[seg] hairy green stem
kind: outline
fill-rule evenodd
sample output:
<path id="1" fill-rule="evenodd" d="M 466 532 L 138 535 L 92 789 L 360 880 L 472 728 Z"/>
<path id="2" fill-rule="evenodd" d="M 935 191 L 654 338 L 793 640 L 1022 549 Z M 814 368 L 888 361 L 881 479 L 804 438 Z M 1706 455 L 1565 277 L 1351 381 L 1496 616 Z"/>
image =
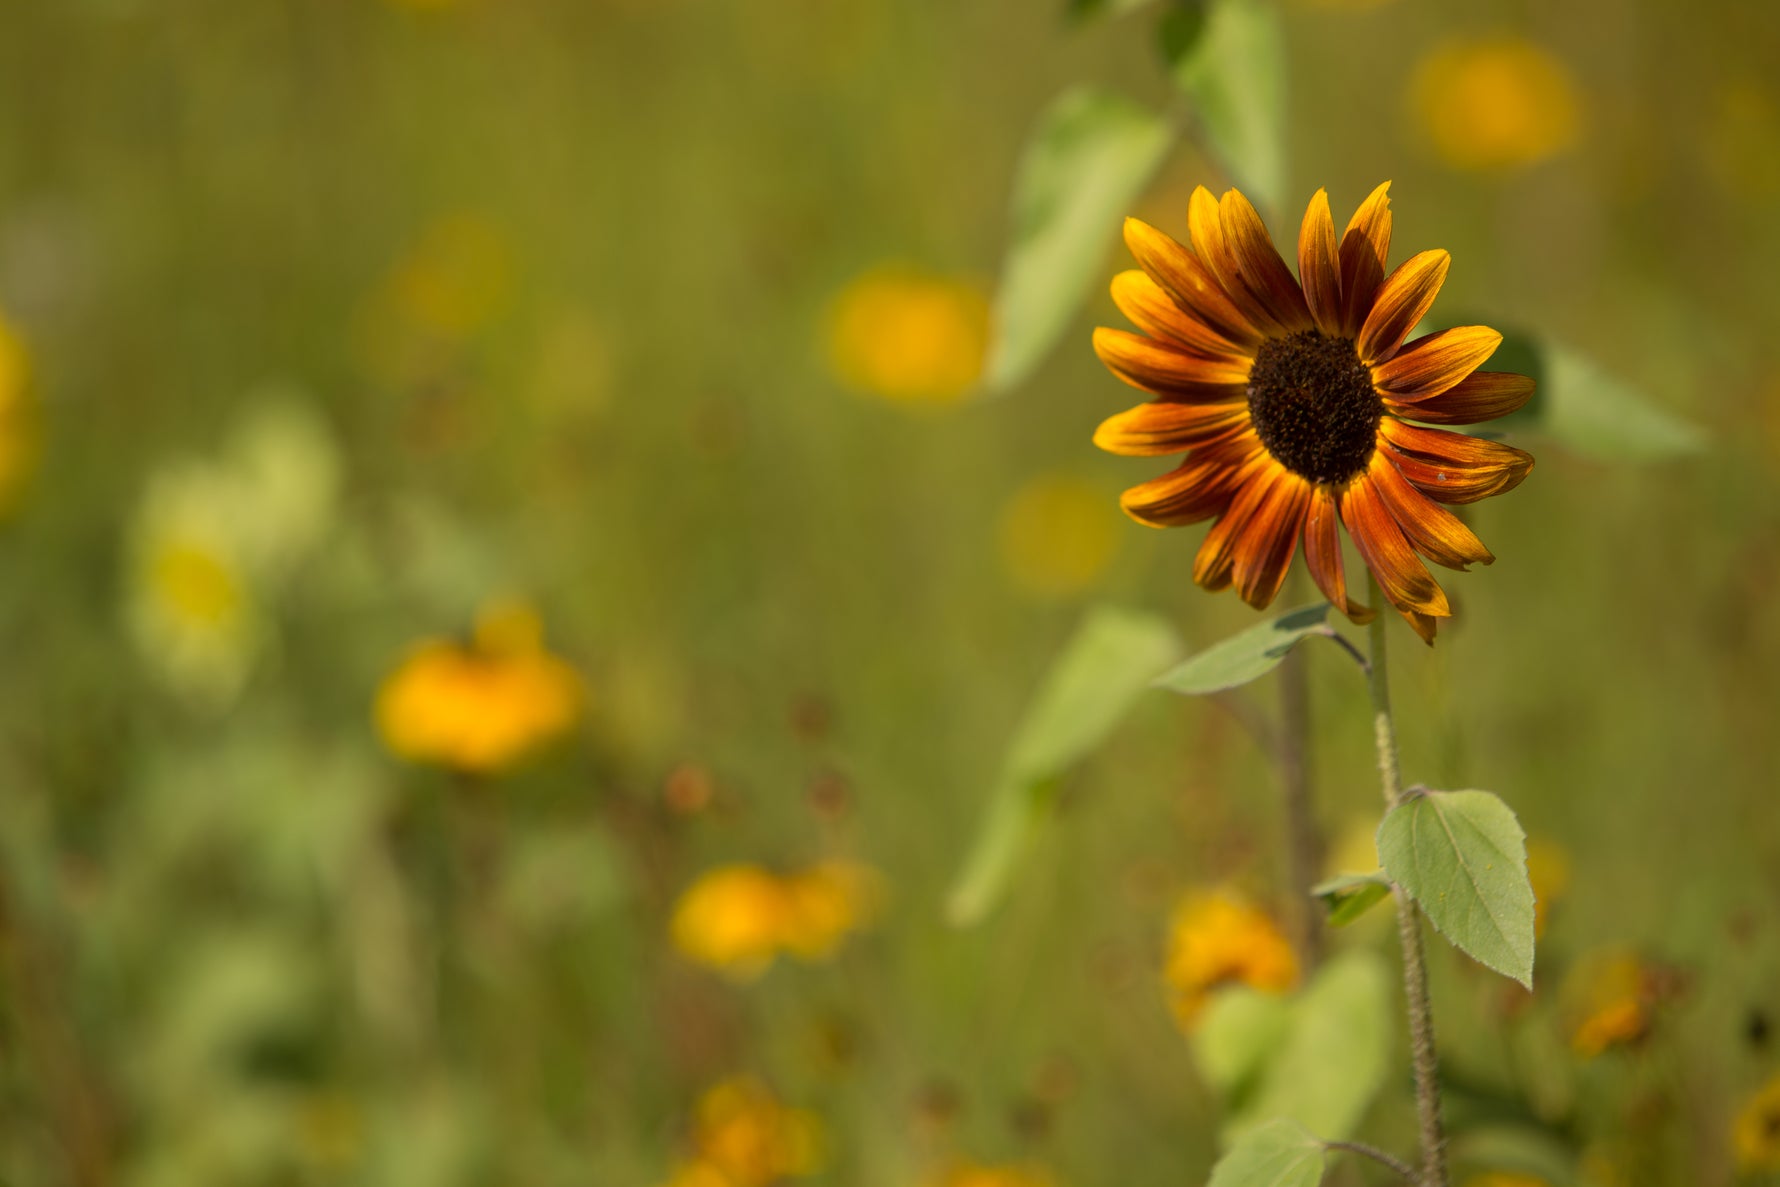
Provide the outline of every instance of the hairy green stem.
<path id="1" fill-rule="evenodd" d="M 1393 887 L 1404 966 L 1404 977 L 1422 1161 L 1420 1187 L 1448 1187 L 1434 1030 L 1419 908 L 1401 887 Z M 1386 608 L 1375 578 L 1370 580 L 1370 601 L 1381 611 L 1368 628 L 1370 663 L 1368 676 L 1382 793 L 1388 810 L 1401 802 L 1403 795 L 1394 725 L 1389 697 L 1386 634 Z"/>

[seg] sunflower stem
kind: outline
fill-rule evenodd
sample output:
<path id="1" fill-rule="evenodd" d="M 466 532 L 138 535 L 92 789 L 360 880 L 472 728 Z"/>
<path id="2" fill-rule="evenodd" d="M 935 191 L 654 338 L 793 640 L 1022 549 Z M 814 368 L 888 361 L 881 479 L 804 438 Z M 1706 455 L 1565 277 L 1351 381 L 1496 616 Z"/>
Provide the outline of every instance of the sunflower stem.
<path id="1" fill-rule="evenodd" d="M 1446 1163 L 1434 1029 L 1419 909 L 1401 886 L 1393 886 L 1404 965 L 1404 978 L 1422 1159 L 1420 1187 L 1449 1187 Z M 1375 578 L 1369 576 L 1370 602 L 1381 610 L 1368 627 L 1369 657 L 1368 686 L 1372 704 L 1381 788 L 1388 811 L 1403 800 L 1396 736 L 1389 697 L 1385 605 Z"/>

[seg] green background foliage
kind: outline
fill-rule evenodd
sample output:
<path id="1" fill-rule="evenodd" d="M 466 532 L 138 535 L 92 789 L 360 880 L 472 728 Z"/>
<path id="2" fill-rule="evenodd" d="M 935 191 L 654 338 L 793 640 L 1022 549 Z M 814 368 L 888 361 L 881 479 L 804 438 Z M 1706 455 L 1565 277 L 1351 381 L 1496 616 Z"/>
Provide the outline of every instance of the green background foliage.
<path id="1" fill-rule="evenodd" d="M 1092 604 L 1159 614 L 1193 652 L 1255 624 L 1254 612 L 1189 580 L 1199 529 L 1151 532 L 1121 518 L 1116 495 L 1167 464 L 1097 454 L 1093 426 L 1136 400 L 1088 351 L 1089 327 L 1121 324 L 1101 282 L 1128 264 L 1108 223 L 1085 306 L 1006 398 L 915 408 L 847 389 L 825 359 L 834 294 L 885 261 L 992 283 L 1003 271 L 1025 138 L 1059 93 L 1084 85 L 1193 126 L 1154 32 L 1164 6 L 936 0 L 467 0 L 425 9 L 372 0 L 12 0 L 0 5 L 0 313 L 30 350 L 39 459 L 0 533 L 0 1179 L 11 1187 L 662 1183 L 680 1158 L 693 1102 L 716 1079 L 753 1073 L 824 1122 L 828 1153 L 812 1184 L 918 1187 L 953 1159 L 1043 1163 L 1062 1185 L 1156 1187 L 1204 1181 L 1234 1108 L 1197 1069 L 1160 978 L 1171 907 L 1186 888 L 1227 882 L 1286 917 L 1276 772 L 1230 705 L 1154 692 L 1055 784 L 1054 812 L 990 920 L 958 930 L 944 908 L 1027 705 Z M 1509 426 L 1539 465 L 1515 493 L 1465 511 L 1499 562 L 1446 581 L 1457 615 L 1430 651 L 1392 623 L 1399 726 L 1409 781 L 1496 791 L 1573 869 L 1540 942 L 1535 995 L 1432 944 L 1454 1146 L 1463 1176 L 1516 1163 L 1576 1182 L 1732 1183 L 1734 1112 L 1780 1065 L 1765 1022 L 1780 1012 L 1780 733 L 1780 399 L 1774 341 L 1780 10 L 1740 0 L 1338 5 L 1280 5 L 1288 84 L 1277 204 L 1262 209 L 1282 245 L 1319 185 L 1343 217 L 1381 179 L 1394 179 L 1395 258 L 1444 246 L 1455 262 L 1437 313 L 1527 329 L 1577 385 L 1551 416 Z M 256 661 L 226 705 L 175 695 L 132 635 L 132 524 L 168 467 L 221 453 L 267 383 L 291 392 L 336 443 L 339 479 L 326 523 L 265 594 Z M 469 781 L 393 758 L 372 721 L 377 687 L 416 638 L 463 634 L 481 603 L 524 595 L 589 691 L 573 738 L 510 774 Z M 720 862 L 796 867 L 833 855 L 870 863 L 888 887 L 882 921 L 826 963 L 785 962 L 740 986 L 689 965 L 666 939 L 678 893 Z M 1463 171 L 1430 144 L 1413 97 L 1418 62 L 1452 38 L 1525 35 L 1567 63 L 1583 115 L 1568 149 L 1514 171 Z M 1308 641 L 1317 807 L 1335 872 L 1369 873 L 1379 807 L 1363 684 L 1346 655 Z M 1036 474 L 1062 474 L 1098 493 L 1117 550 L 1075 589 L 1033 589 L 1004 561 L 1004 509 Z M 1671 978 L 1648 1038 L 1586 1061 L 1571 1051 L 1572 976 L 1603 943 L 1635 948 Z M 381 294 L 444 219 L 475 278 L 434 337 L 388 339 Z M 1227 186 L 1231 167 L 1183 135 L 1128 211 L 1179 235 L 1193 185 Z M 1395 1000 L 1388 1065 L 1356 1132 L 1401 1150 L 1412 1143 Z M 1340 959 L 1395 961 L 1384 908 L 1334 935 Z M 293 517 L 248 507 L 248 537 L 271 540 Z M 1276 675 L 1237 690 L 1253 713 L 1273 712 Z M 1373 1182 L 1343 1157 L 1331 1181 Z"/>

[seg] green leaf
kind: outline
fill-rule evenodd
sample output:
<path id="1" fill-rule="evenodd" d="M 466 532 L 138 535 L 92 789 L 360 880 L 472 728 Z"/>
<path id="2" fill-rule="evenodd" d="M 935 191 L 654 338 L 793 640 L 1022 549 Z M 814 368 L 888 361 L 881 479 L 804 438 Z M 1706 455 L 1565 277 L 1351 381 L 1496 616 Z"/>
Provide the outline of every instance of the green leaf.
<path id="1" fill-rule="evenodd" d="M 1541 430 L 1581 455 L 1605 461 L 1654 461 L 1696 453 L 1704 449 L 1708 440 L 1704 429 L 1664 409 L 1628 383 L 1608 373 L 1586 355 L 1559 343 L 1546 342 L 1542 353 L 1543 371 L 1538 420 Z"/>
<path id="2" fill-rule="evenodd" d="M 1424 792 L 1390 810 L 1377 831 L 1377 846 L 1385 873 L 1412 896 L 1440 932 L 1457 947 L 1485 965 L 1531 988 L 1534 954 L 1534 896 L 1527 873 L 1524 832 L 1511 809 L 1495 795 L 1484 791 Z"/>
<path id="3" fill-rule="evenodd" d="M 1252 1099 L 1230 1121 L 1226 1132 L 1243 1133 L 1262 1118 L 1286 1117 L 1329 1139 L 1345 1139 L 1355 1130 L 1387 1076 L 1395 1026 L 1387 1008 L 1391 1000 L 1391 979 L 1378 955 L 1358 949 L 1328 961 L 1294 1003 L 1290 1029 L 1275 1055 L 1269 1060 Z"/>
<path id="4" fill-rule="evenodd" d="M 1293 1121 L 1278 1118 L 1250 1130 L 1235 1143 L 1213 1169 L 1208 1187 L 1314 1187 L 1321 1182 L 1325 1165 L 1325 1148 L 1322 1142 Z"/>
<path id="5" fill-rule="evenodd" d="M 1327 620 L 1331 607 L 1327 603 L 1291 610 L 1241 632 L 1193 656 L 1158 679 L 1157 686 L 1188 695 L 1205 695 L 1241 686 L 1273 670 L 1298 643 L 1312 634 L 1332 635 Z"/>
<path id="6" fill-rule="evenodd" d="M 1102 606 L 1092 610 L 1049 671 L 1010 745 L 981 829 L 948 902 L 948 917 L 957 926 L 978 922 L 997 901 L 1036 827 L 1049 811 L 1058 778 L 1102 741 L 1164 668 L 1178 657 L 1181 648 L 1172 626 L 1159 616 Z"/>
<path id="7" fill-rule="evenodd" d="M 1196 1067 L 1207 1084 L 1226 1102 L 1236 1101 L 1247 1095 L 1290 1032 L 1295 1003 L 1293 998 L 1240 986 L 1220 990 L 1206 1006 L 1192 1037 L 1192 1051 Z"/>
<path id="8" fill-rule="evenodd" d="M 1165 21 L 1160 33 L 1175 84 L 1187 95 L 1212 145 L 1232 173 L 1260 204 L 1276 213 L 1282 211 L 1286 182 L 1286 58 L 1280 15 L 1272 0 L 1212 0 L 1204 15 L 1204 29 L 1191 36 L 1192 14 Z"/>
<path id="9" fill-rule="evenodd" d="M 1059 97 L 1041 118 L 1026 147 L 1014 187 L 1012 236 L 995 302 L 994 337 L 986 370 L 986 388 L 1005 392 L 1030 374 L 1070 322 L 1106 255 L 1107 244 L 1170 146 L 1175 132 L 1161 116 L 1122 97 L 1078 87 Z"/>
<path id="10" fill-rule="evenodd" d="M 1327 911 L 1327 922 L 1334 927 L 1344 927 L 1358 919 L 1390 893 L 1390 882 L 1381 872 L 1361 875 L 1351 874 L 1334 877 L 1313 887 L 1310 893 L 1323 903 Z"/>

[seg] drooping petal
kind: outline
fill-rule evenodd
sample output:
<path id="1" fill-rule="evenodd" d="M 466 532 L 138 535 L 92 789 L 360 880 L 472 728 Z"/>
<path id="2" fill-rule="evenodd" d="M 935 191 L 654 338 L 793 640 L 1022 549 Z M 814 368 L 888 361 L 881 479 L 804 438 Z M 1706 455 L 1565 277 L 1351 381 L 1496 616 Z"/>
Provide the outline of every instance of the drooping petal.
<path id="1" fill-rule="evenodd" d="M 1195 557 L 1193 580 L 1204 588 L 1216 592 L 1232 584 L 1240 539 L 1249 523 L 1269 497 L 1275 485 L 1291 475 L 1270 456 L 1264 454 L 1247 464 L 1237 478 L 1238 488 L 1226 511 L 1212 526 Z"/>
<path id="2" fill-rule="evenodd" d="M 1340 265 L 1332 217 L 1326 191 L 1320 188 L 1310 201 L 1301 225 L 1298 248 L 1299 277 L 1307 306 L 1318 327 L 1326 336 L 1342 336 Z"/>
<path id="3" fill-rule="evenodd" d="M 1409 342 L 1390 360 L 1374 368 L 1374 380 L 1381 393 L 1402 402 L 1413 403 L 1435 396 L 1457 385 L 1491 356 L 1502 341 L 1502 334 L 1488 327 L 1466 326 L 1439 331 Z"/>
<path id="4" fill-rule="evenodd" d="M 1398 267 L 1379 287 L 1377 298 L 1360 331 L 1357 346 L 1361 360 L 1374 366 L 1387 362 L 1394 356 L 1408 334 L 1433 304 L 1450 266 L 1450 253 L 1439 249 L 1419 253 Z"/>
<path id="5" fill-rule="evenodd" d="M 1342 300 L 1341 337 L 1354 337 L 1367 318 L 1387 269 L 1392 226 L 1388 192 L 1391 183 L 1387 181 L 1376 188 L 1355 212 L 1342 237 L 1339 248 Z"/>
<path id="6" fill-rule="evenodd" d="M 1522 481 L 1535 463 L 1531 455 L 1509 445 L 1442 430 L 1410 425 L 1389 415 L 1380 422 L 1381 447 L 1391 450 L 1397 468 L 1411 484 L 1437 502 L 1452 505 L 1471 503 L 1512 489 Z"/>
<path id="7" fill-rule="evenodd" d="M 1375 451 L 1369 472 L 1372 482 L 1411 545 L 1424 556 L 1443 566 L 1463 571 L 1472 563 L 1491 564 L 1495 558 L 1470 529 L 1453 515 L 1416 490 L 1400 472 L 1386 450 Z"/>
<path id="8" fill-rule="evenodd" d="M 1201 320 L 1222 344 L 1207 352 L 1214 353 L 1233 347 L 1244 351 L 1260 342 L 1261 334 L 1231 302 L 1207 267 L 1193 252 L 1164 233 L 1136 218 L 1128 218 L 1124 225 L 1125 242 L 1142 269 L 1188 314 Z"/>
<path id="9" fill-rule="evenodd" d="M 1260 441 L 1251 434 L 1246 441 L 1238 440 L 1195 451 L 1174 471 L 1122 492 L 1121 507 L 1130 517 L 1149 526 L 1162 527 L 1189 525 L 1217 515 L 1228 507 L 1249 467 L 1264 454 Z"/>
<path id="10" fill-rule="evenodd" d="M 1311 484 L 1299 476 L 1283 470 L 1281 476 L 1272 484 L 1266 497 L 1242 529 L 1234 550 L 1233 580 L 1239 596 L 1252 607 L 1263 610 L 1272 603 L 1282 586 L 1300 536 L 1312 488 Z"/>
<path id="11" fill-rule="evenodd" d="M 1206 404 L 1174 402 L 1149 402 L 1104 420 L 1094 434 L 1094 444 L 1107 452 L 1129 456 L 1154 456 L 1181 452 L 1250 424 L 1247 403 Z"/>
<path id="12" fill-rule="evenodd" d="M 1146 272 L 1133 269 L 1116 274 L 1111 284 L 1111 294 L 1116 305 L 1127 318 L 1147 335 L 1181 346 L 1196 353 L 1218 358 L 1239 359 L 1247 357 L 1247 352 L 1231 343 L 1197 316 L 1182 309 L 1176 300 Z"/>
<path id="13" fill-rule="evenodd" d="M 1402 403 L 1386 398 L 1387 410 L 1401 417 L 1433 424 L 1477 424 L 1505 416 L 1522 408 L 1534 394 L 1535 384 L 1530 377 L 1508 372 L 1474 372 L 1449 390 L 1413 403 Z"/>
<path id="14" fill-rule="evenodd" d="M 1173 399 L 1206 402 L 1228 402 L 1245 397 L 1249 360 L 1199 354 L 1130 332 L 1098 327 L 1092 337 L 1097 355 L 1123 380 L 1135 387 Z"/>
<path id="15" fill-rule="evenodd" d="M 1319 484 L 1313 488 L 1304 523 L 1304 546 L 1306 563 L 1315 582 L 1328 601 L 1357 623 L 1370 622 L 1375 612 L 1370 608 L 1355 602 L 1347 596 L 1340 538 L 1340 518 L 1335 494 L 1329 486 Z"/>
<path id="16" fill-rule="evenodd" d="M 1384 595 L 1396 608 L 1438 617 L 1450 617 L 1450 607 L 1443 591 L 1409 544 L 1400 526 L 1379 494 L 1368 473 L 1351 482 L 1342 493 L 1340 504 L 1341 516 L 1364 561 L 1375 576 Z"/>
<path id="17" fill-rule="evenodd" d="M 1233 189 L 1224 193 L 1219 208 L 1225 241 L 1235 264 L 1238 279 L 1251 297 L 1263 306 L 1273 321 L 1291 332 L 1311 328 L 1312 319 L 1302 290 L 1281 257 L 1256 209 L 1244 195 Z"/>

